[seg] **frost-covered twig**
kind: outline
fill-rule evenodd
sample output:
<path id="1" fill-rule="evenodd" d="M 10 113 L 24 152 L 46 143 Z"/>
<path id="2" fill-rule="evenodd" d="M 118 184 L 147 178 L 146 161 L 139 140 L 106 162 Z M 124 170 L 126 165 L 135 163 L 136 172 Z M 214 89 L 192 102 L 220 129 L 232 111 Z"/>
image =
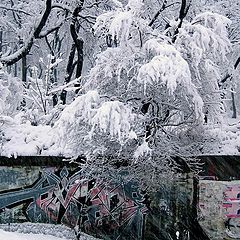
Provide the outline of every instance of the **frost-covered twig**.
<path id="1" fill-rule="evenodd" d="M 0 4 L 0 9 L 3 9 L 8 10 L 14 12 L 22 13 L 29 16 L 32 16 L 30 13 L 25 11 L 21 9 L 14 8 L 1 5 Z"/>

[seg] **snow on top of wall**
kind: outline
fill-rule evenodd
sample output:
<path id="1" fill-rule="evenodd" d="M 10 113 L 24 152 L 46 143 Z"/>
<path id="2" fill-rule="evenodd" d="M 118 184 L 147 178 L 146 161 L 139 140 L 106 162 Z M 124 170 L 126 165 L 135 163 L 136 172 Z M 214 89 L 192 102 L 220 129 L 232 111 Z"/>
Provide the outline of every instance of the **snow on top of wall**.
<path id="1" fill-rule="evenodd" d="M 4 126 L 4 136 L 3 136 L 5 143 L 1 145 L 0 151 L 0 155 L 9 157 L 13 156 L 16 157 L 19 155 L 25 156 L 48 155 L 59 155 L 59 152 L 49 152 L 47 151 L 51 146 L 54 142 L 55 137 L 55 133 L 50 126 L 43 126 L 41 125 L 37 126 L 33 126 L 29 123 L 21 124 L 16 124 L 14 123 L 10 125 Z"/>
<path id="2" fill-rule="evenodd" d="M 5 143 L 2 144 L 0 148 L 0 155 L 9 157 L 14 156 L 14 157 L 21 156 L 65 156 L 69 155 L 69 152 L 66 153 L 67 149 L 56 147 L 57 143 L 59 137 L 58 128 L 52 128 L 49 126 L 32 126 L 28 123 L 23 124 L 9 123 L 5 126 L 4 135 Z M 213 139 L 215 146 L 211 152 L 203 152 L 203 154 L 218 155 L 239 155 L 240 151 L 240 123 L 236 119 L 234 123 L 229 124 L 231 125 L 225 123 L 220 126 L 215 126 L 208 130 L 209 134 L 213 136 Z M 138 149 L 134 155 L 141 155 L 141 151 L 139 151 L 143 149 Z M 118 134 L 119 129 L 113 129 L 114 132 L 111 134 Z M 96 127 L 96 131 L 100 126 Z M 100 120 L 104 122 L 104 119 Z"/>

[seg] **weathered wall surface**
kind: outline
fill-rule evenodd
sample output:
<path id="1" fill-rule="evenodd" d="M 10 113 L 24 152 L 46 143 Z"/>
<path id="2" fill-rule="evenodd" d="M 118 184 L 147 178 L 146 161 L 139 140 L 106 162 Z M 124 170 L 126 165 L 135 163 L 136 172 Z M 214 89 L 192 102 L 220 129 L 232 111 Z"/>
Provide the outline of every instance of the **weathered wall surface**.
<path id="1" fill-rule="evenodd" d="M 201 180 L 199 186 L 199 221 L 208 234 L 214 240 L 224 239 L 228 240 L 235 239 L 240 239 L 240 180 L 230 181 L 217 181 Z"/>
<path id="2" fill-rule="evenodd" d="M 150 196 L 141 193 L 137 183 L 132 181 L 128 182 L 121 181 L 119 176 L 113 179 L 88 179 L 84 173 L 78 167 L 70 165 L 58 158 L 25 158 L 18 159 L 0 159 L 0 194 L 0 223 L 21 222 L 27 221 L 60 224 L 64 224 L 73 228 L 77 226 L 83 231 L 104 239 L 135 240 L 153 240 L 157 239 L 166 240 L 188 239 L 195 240 L 207 240 L 208 238 L 203 232 L 197 221 L 196 210 L 196 198 L 194 197 L 195 187 L 191 178 L 182 180 L 182 182 L 159 186 L 159 191 Z"/>
<path id="3" fill-rule="evenodd" d="M 86 179 L 79 168 L 72 171 L 66 167 L 59 168 L 53 167 L 47 167 L 43 168 L 37 167 L 0 167 L 0 174 L 1 181 L 0 192 L 0 209 L 2 209 L 0 216 L 0 222 L 4 223 L 9 222 L 17 222 L 26 221 L 65 224 L 71 227 L 79 226 L 83 231 L 108 236 L 115 240 L 117 235 L 121 239 L 142 239 L 144 217 L 147 212 L 147 208 L 143 202 L 143 198 L 134 182 L 123 183 L 118 181 L 114 181 Z"/>

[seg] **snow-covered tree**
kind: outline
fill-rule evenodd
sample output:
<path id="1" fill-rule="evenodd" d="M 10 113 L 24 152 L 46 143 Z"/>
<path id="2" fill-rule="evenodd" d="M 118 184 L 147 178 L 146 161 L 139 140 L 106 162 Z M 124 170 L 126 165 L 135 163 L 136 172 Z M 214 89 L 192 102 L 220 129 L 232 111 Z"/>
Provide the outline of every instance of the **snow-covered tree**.
<path id="1" fill-rule="evenodd" d="M 103 41 L 107 38 L 107 47 L 97 55 L 96 64 L 84 79 L 81 94 L 73 103 L 66 107 L 55 127 L 62 130 L 59 136 L 59 142 L 61 150 L 67 149 L 76 154 L 84 154 L 92 158 L 99 155 L 103 156 L 127 159 L 134 164 L 152 159 L 153 169 L 156 165 L 157 155 L 180 155 L 195 154 L 200 152 L 205 138 L 203 123 L 212 124 L 220 122 L 223 110 L 218 85 L 221 73 L 218 68 L 218 64 L 227 60 L 226 56 L 230 48 L 230 43 L 227 37 L 227 27 L 231 22 L 225 17 L 211 12 L 201 13 L 190 21 L 182 20 L 169 20 L 169 26 L 164 32 L 152 28 L 145 16 L 143 0 L 129 0 L 125 6 L 117 1 L 114 9 L 106 12 L 97 17 L 94 27 L 96 36 Z M 165 163 L 158 161 L 157 166 L 161 168 Z"/>

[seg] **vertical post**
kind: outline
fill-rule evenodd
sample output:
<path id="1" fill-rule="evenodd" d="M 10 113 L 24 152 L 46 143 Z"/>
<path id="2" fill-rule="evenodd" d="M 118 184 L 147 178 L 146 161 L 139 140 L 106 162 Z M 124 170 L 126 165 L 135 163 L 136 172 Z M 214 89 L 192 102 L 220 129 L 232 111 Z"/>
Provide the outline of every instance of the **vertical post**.
<path id="1" fill-rule="evenodd" d="M 232 105 L 232 109 L 233 113 L 232 118 L 237 118 L 237 112 L 235 100 L 235 96 L 233 91 L 231 91 Z"/>
<path id="2" fill-rule="evenodd" d="M 2 54 L 3 40 L 3 33 L 1 28 L 0 30 L 0 56 Z"/>

